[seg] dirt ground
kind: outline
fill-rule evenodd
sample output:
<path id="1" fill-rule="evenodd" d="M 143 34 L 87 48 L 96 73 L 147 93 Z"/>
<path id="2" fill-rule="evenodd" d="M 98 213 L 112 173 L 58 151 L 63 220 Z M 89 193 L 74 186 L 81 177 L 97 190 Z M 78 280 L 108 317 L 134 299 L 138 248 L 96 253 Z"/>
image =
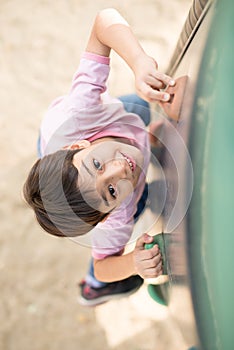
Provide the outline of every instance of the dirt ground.
<path id="1" fill-rule="evenodd" d="M 30 167 L 36 158 L 36 143 L 40 121 L 49 103 L 56 97 L 67 92 L 73 74 L 85 45 L 93 19 L 98 10 L 108 7 L 116 7 L 129 22 L 145 50 L 157 59 L 160 70 L 165 70 L 192 0 L 129 0 L 125 1 L 99 0 L 0 0 L 0 7 L 0 153 L 0 192 L 1 196 L 0 211 L 1 234 L 0 239 L 0 350 L 76 350 L 80 349 L 93 350 L 124 349 L 133 350 L 184 350 L 183 341 L 170 320 L 168 308 L 156 304 L 149 296 L 145 285 L 135 294 L 128 298 L 110 302 L 94 308 L 84 308 L 77 303 L 77 283 L 85 274 L 91 251 L 68 240 L 56 238 L 44 233 L 35 222 L 32 211 L 27 208 L 22 199 L 22 185 Z M 110 80 L 110 91 L 115 95 L 134 92 L 134 83 L 132 73 L 122 60 L 113 53 Z"/>

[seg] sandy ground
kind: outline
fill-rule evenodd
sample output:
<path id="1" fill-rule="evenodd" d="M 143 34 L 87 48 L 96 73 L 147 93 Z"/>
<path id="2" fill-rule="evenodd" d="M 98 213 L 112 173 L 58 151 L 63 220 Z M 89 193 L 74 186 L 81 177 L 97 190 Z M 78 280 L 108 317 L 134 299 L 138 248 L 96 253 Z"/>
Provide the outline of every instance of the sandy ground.
<path id="1" fill-rule="evenodd" d="M 166 68 L 191 2 L 190 0 L 129 0 L 125 1 L 85 0 L 0 0 L 0 7 L 0 153 L 0 192 L 1 196 L 0 211 L 1 234 L 0 239 L 0 350 L 43 350 L 78 349 L 97 350 L 101 349 L 160 350 L 184 349 L 182 340 L 171 323 L 167 309 L 151 300 L 147 293 L 146 284 L 133 296 L 93 308 L 83 308 L 77 302 L 77 283 L 85 274 L 90 254 L 90 250 L 68 240 L 58 239 L 44 233 L 35 222 L 32 211 L 27 208 L 22 199 L 21 190 L 27 173 L 36 158 L 36 141 L 41 118 L 51 100 L 67 91 L 81 53 L 84 49 L 92 21 L 97 11 L 106 7 L 115 7 L 126 17 L 146 51 L 155 57 L 162 71 Z M 134 91 L 133 76 L 126 64 L 113 54 L 110 81 L 111 92 L 116 95 Z"/>

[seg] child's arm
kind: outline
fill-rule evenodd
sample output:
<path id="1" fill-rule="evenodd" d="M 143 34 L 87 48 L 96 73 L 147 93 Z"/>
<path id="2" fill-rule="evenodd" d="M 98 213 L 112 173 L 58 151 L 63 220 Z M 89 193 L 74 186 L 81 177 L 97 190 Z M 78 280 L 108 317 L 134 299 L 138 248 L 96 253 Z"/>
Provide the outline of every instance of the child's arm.
<path id="1" fill-rule="evenodd" d="M 160 252 L 158 246 L 156 245 L 152 248 L 147 250 L 146 251 L 144 247 L 145 243 L 150 243 L 153 241 L 153 237 L 143 234 L 137 241 L 134 251 L 125 255 L 117 256 L 109 256 L 101 260 L 94 260 L 94 269 L 96 278 L 101 281 L 106 282 L 111 282 L 121 280 L 129 277 L 132 275 L 137 274 L 144 278 L 152 278 L 157 277 L 162 274 L 163 269 L 162 264 L 162 260 Z"/>
<path id="2" fill-rule="evenodd" d="M 166 85 L 174 85 L 175 83 L 173 79 L 157 70 L 157 62 L 146 54 L 136 38 L 128 24 L 116 10 L 112 9 L 107 9 L 101 11 L 96 17 L 86 50 L 89 52 L 105 56 L 109 56 L 111 48 L 122 57 L 132 70 L 135 76 L 135 79 L 137 92 L 141 97 L 150 102 L 157 101 L 165 101 L 169 100 L 170 96 L 159 89 L 165 88 Z"/>

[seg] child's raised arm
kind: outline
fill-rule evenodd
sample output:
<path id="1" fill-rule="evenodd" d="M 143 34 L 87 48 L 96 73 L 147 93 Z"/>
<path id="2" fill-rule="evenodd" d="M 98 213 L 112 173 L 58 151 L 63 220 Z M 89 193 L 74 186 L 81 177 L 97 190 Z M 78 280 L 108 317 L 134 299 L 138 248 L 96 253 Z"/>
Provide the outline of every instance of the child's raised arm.
<path id="1" fill-rule="evenodd" d="M 112 49 L 123 58 L 132 70 L 135 76 L 136 90 L 141 97 L 150 102 L 165 101 L 169 101 L 170 95 L 161 91 L 168 84 L 173 86 L 175 83 L 172 78 L 162 73 L 157 70 L 158 66 L 156 61 L 151 57 L 146 54 L 126 21 L 115 9 L 106 9 L 99 12 L 99 13 L 96 17 L 86 50 L 89 52 L 105 56 L 109 56 L 111 48 Z"/>

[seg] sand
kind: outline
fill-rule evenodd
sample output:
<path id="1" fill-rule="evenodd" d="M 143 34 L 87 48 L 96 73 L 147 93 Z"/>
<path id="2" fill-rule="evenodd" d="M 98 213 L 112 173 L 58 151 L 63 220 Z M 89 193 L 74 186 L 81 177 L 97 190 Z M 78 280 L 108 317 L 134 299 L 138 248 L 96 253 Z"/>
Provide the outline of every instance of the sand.
<path id="1" fill-rule="evenodd" d="M 155 303 L 147 294 L 146 284 L 135 294 L 128 298 L 91 308 L 82 307 L 77 302 L 77 283 L 85 274 L 91 251 L 70 241 L 53 237 L 43 232 L 36 223 L 32 212 L 24 203 L 21 193 L 23 183 L 30 167 L 36 158 L 36 142 L 41 118 L 52 99 L 67 92 L 73 74 L 78 64 L 80 56 L 85 47 L 93 19 L 98 10 L 107 7 L 115 7 L 125 16 L 145 50 L 157 60 L 161 70 L 165 71 L 191 2 L 187 0 L 129 0 L 125 1 L 85 0 L 0 0 L 0 140 L 0 192 L 1 196 L 0 211 L 1 228 L 0 243 L 0 288 L 1 292 L 0 315 L 0 350 L 50 350 L 75 349 L 98 350 L 119 349 L 138 350 L 185 349 L 182 336 L 170 319 L 168 309 Z M 112 58 L 112 71 L 110 77 L 110 91 L 115 95 L 134 92 L 134 82 L 132 73 L 122 60 L 113 53 Z"/>

